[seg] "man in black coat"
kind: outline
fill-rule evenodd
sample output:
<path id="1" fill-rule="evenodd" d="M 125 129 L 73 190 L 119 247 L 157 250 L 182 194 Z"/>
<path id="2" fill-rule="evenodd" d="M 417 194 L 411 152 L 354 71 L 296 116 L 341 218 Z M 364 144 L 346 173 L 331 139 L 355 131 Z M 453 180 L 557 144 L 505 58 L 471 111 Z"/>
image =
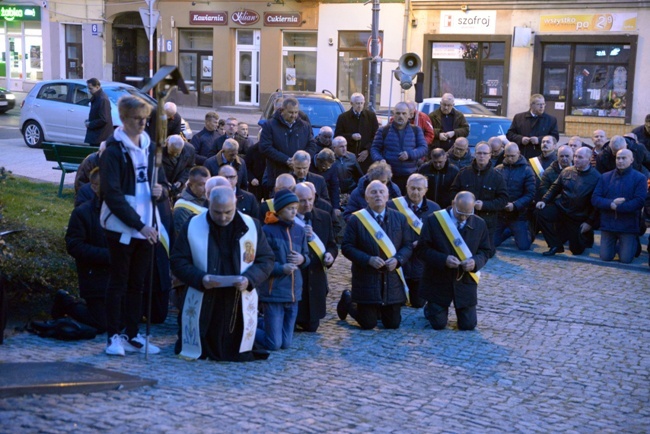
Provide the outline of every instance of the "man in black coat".
<path id="1" fill-rule="evenodd" d="M 279 111 L 263 125 L 259 144 L 260 150 L 267 160 L 267 165 L 265 173 L 265 183 L 269 188 L 274 185 L 276 177 L 284 173 L 290 173 L 292 169 L 292 157 L 299 150 L 307 151 L 310 155 L 314 155 L 316 146 L 311 125 L 299 118 L 299 103 L 297 99 L 289 97 L 282 101 L 282 111 Z"/>
<path id="2" fill-rule="evenodd" d="M 204 166 L 208 169 L 213 176 L 217 175 L 221 167 L 228 165 L 232 167 L 236 170 L 238 178 L 238 187 L 245 190 L 248 190 L 248 172 L 245 161 L 238 155 L 239 147 L 239 143 L 233 139 L 227 139 L 223 144 L 223 148 L 215 155 L 209 158 L 204 162 Z"/>
<path id="3" fill-rule="evenodd" d="M 351 193 L 357 185 L 358 181 L 364 175 L 355 155 L 347 150 L 347 142 L 345 138 L 341 136 L 337 136 L 332 141 L 332 149 L 335 153 L 336 161 L 334 165 L 336 168 L 338 173 L 340 190 L 341 194 L 346 195 Z M 344 206 L 347 200 L 342 205 Z"/>
<path id="4" fill-rule="evenodd" d="M 219 133 L 218 129 L 219 115 L 215 112 L 210 111 L 205 114 L 205 126 L 199 133 L 194 134 L 190 142 L 194 147 L 196 151 L 196 155 L 195 160 L 197 165 L 203 165 L 206 159 L 216 154 L 217 152 L 215 143 L 221 134 Z"/>
<path id="5" fill-rule="evenodd" d="M 309 252 L 311 261 L 309 266 L 301 270 L 303 281 L 303 291 L 296 322 L 297 326 L 304 331 L 311 332 L 316 332 L 322 319 L 326 314 L 326 299 L 329 289 L 326 270 L 331 267 L 338 254 L 338 247 L 335 241 L 331 216 L 326 212 L 314 207 L 315 196 L 310 187 L 304 183 L 296 184 L 295 193 L 299 200 L 297 215 L 295 219 L 296 224 L 304 227 L 309 247 Z M 322 252 L 316 253 L 322 247 L 326 249 Z M 319 239 L 320 243 L 315 238 Z"/>
<path id="6" fill-rule="evenodd" d="M 180 135 L 182 132 L 182 119 L 180 115 L 177 111 L 177 107 L 175 103 L 171 102 L 166 102 L 164 105 L 164 110 L 167 117 L 167 137 L 174 135 Z"/>
<path id="7" fill-rule="evenodd" d="M 475 208 L 477 215 L 485 221 L 490 235 L 490 242 L 492 246 L 491 257 L 495 254 L 495 249 L 493 244 L 494 234 L 496 229 L 498 214 L 506 205 L 508 201 L 508 193 L 506 184 L 501 174 L 495 171 L 490 162 L 491 152 L 490 147 L 486 144 L 481 144 L 476 147 L 475 158 L 471 165 L 461 170 L 455 179 L 449 192 L 454 195 L 461 191 L 468 191 L 474 194 L 475 198 Z"/>
<path id="8" fill-rule="evenodd" d="M 315 186 L 317 195 L 318 198 L 326 201 L 332 205 L 330 196 L 328 190 L 327 183 L 324 177 L 315 173 L 309 171 L 311 164 L 311 157 L 309 153 L 305 151 L 297 151 L 292 158 L 292 174 L 296 181 L 296 183 L 305 182 L 310 182 Z"/>
<path id="9" fill-rule="evenodd" d="M 477 302 L 477 289 L 479 277 L 476 273 L 485 266 L 490 256 L 491 249 L 487 227 L 484 221 L 474 214 L 475 204 L 474 194 L 468 192 L 459 192 L 455 197 L 451 207 L 439 212 L 447 214 L 451 225 L 455 226 L 466 245 L 471 256 L 460 255 L 455 247 L 460 243 L 456 240 L 452 243 L 445 234 L 442 226 L 436 215 L 429 216 L 425 221 L 415 254 L 424 263 L 424 270 L 420 283 L 420 295 L 429 302 L 424 309 L 425 316 L 430 322 L 434 330 L 444 329 L 448 321 L 448 309 L 453 301 L 455 307 L 459 330 L 473 330 L 477 324 L 476 306 Z"/>
<path id="10" fill-rule="evenodd" d="M 413 231 L 415 240 L 413 244 L 414 249 L 417 245 L 421 230 L 423 221 L 434 212 L 441 208 L 438 204 L 426 198 L 428 183 L 426 177 L 417 173 L 411 175 L 407 181 L 406 190 L 407 194 L 400 198 L 394 198 L 388 202 L 388 208 L 397 210 L 407 218 L 409 225 Z M 418 308 L 423 307 L 426 301 L 419 296 L 419 288 L 423 265 L 418 258 L 412 255 L 408 262 L 403 267 L 407 285 L 410 291 L 410 303 L 411 307 Z"/>
<path id="11" fill-rule="evenodd" d="M 195 151 L 192 145 L 188 143 L 179 135 L 172 135 L 167 138 L 167 146 L 163 148 L 163 155 L 162 164 L 169 187 L 170 197 L 174 200 L 179 196 L 189 177 L 189 171 L 194 165 Z"/>
<path id="12" fill-rule="evenodd" d="M 564 168 L 569 167 L 573 165 L 573 150 L 567 145 L 561 145 L 557 150 L 557 157 L 542 174 L 536 193 L 535 204 L 544 196 Z"/>
<path id="13" fill-rule="evenodd" d="M 398 212 L 387 208 L 388 188 L 379 181 L 371 181 L 366 190 L 366 200 L 369 206 L 352 215 L 346 227 L 342 244 L 342 254 L 352 262 L 351 292 L 345 289 L 337 306 L 337 315 L 344 321 L 349 313 L 358 323 L 361 328 L 366 330 L 375 328 L 380 318 L 385 329 L 398 329 L 401 322 L 401 307 L 406 301 L 405 282 L 400 269 L 410 258 L 412 253 L 414 237 L 405 217 Z M 381 248 L 378 241 L 385 237 L 390 241 L 395 248 L 385 251 Z"/>
<path id="14" fill-rule="evenodd" d="M 238 173 L 233 166 L 225 165 L 219 169 L 218 176 L 222 176 L 228 180 L 235 193 L 237 201 L 237 209 L 241 212 L 255 218 L 259 217 L 259 205 L 254 195 L 242 189 L 238 185 Z"/>
<path id="15" fill-rule="evenodd" d="M 520 154 L 518 146 L 511 142 L 505 147 L 503 163 L 494 169 L 502 175 L 507 187 L 508 201 L 503 210 L 499 212 L 497 225 L 493 242 L 496 248 L 511 236 L 514 237 L 516 245 L 519 250 L 528 250 L 532 242 L 528 227 L 527 217 L 530 206 L 534 199 L 536 190 L 535 174 L 529 164 Z"/>
<path id="16" fill-rule="evenodd" d="M 361 166 L 363 173 L 367 171 L 372 162 L 370 155 L 370 149 L 376 133 L 379 127 L 378 121 L 375 113 L 367 109 L 364 109 L 365 101 L 365 97 L 360 93 L 355 93 L 350 96 L 351 109 L 348 111 L 339 115 L 335 128 L 334 137 L 341 136 L 345 138 L 351 152 L 356 156 L 357 160 Z"/>
<path id="17" fill-rule="evenodd" d="M 516 114 L 509 129 L 506 134 L 509 141 L 517 143 L 520 149 L 521 154 L 527 159 L 541 155 L 541 141 L 544 136 L 550 135 L 559 141 L 559 135 L 556 118 L 544 112 L 545 106 L 545 100 L 542 94 L 533 94 L 530 99 L 530 107 L 529 111 Z"/>
<path id="18" fill-rule="evenodd" d="M 237 134 L 239 126 L 239 123 L 237 119 L 232 117 L 226 119 L 225 124 L 224 134 L 217 139 L 215 143 L 217 153 L 218 152 L 223 149 L 223 145 L 227 139 L 231 139 L 235 140 L 238 144 L 238 152 L 244 148 L 247 144 L 247 140 Z"/>
<path id="19" fill-rule="evenodd" d="M 576 152 L 574 160 L 575 165 L 564 169 L 541 200 L 536 205 L 538 212 L 538 222 L 549 248 L 549 250 L 542 255 L 549 256 L 564 252 L 564 243 L 569 240 L 569 248 L 574 255 L 581 255 L 593 238 L 593 230 L 597 221 L 597 212 L 591 202 L 591 196 L 600 178 L 600 174 L 590 165 L 591 149 L 583 147 Z"/>
<path id="20" fill-rule="evenodd" d="M 90 107 L 89 116 L 85 123 L 87 130 L 84 141 L 91 146 L 99 146 L 101 142 L 110 137 L 113 132 L 113 126 L 110 100 L 101 87 L 100 81 L 96 78 L 92 78 L 87 81 L 88 88 L 92 96 L 90 100 Z"/>
<path id="21" fill-rule="evenodd" d="M 78 278 L 79 292 L 83 301 L 73 297 L 63 290 L 57 292 L 52 312 L 52 316 L 57 319 L 67 315 L 80 322 L 96 329 L 102 334 L 106 328 L 106 315 L 105 300 L 110 268 L 110 256 L 103 229 L 100 224 L 100 209 L 101 205 L 98 195 L 100 179 L 99 169 L 95 168 L 90 175 L 90 183 L 93 193 L 93 198 L 72 210 L 65 237 L 67 251 L 75 260 Z"/>
<path id="22" fill-rule="evenodd" d="M 447 153 L 441 148 L 434 148 L 431 153 L 431 160 L 419 167 L 418 172 L 426 177 L 428 181 L 428 186 L 426 198 L 438 204 L 440 207 L 445 208 L 451 205 L 452 197 L 449 191 L 454 180 L 459 171 L 458 167 L 450 163 L 447 157 Z"/>

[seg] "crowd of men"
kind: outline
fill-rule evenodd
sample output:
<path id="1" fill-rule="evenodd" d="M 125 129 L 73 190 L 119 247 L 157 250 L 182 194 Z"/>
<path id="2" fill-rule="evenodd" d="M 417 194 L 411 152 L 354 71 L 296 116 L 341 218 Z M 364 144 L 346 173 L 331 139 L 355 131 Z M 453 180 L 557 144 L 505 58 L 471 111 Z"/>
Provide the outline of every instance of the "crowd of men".
<path id="1" fill-rule="evenodd" d="M 290 348 L 294 331 L 315 332 L 326 313 L 327 273 L 340 252 L 351 261 L 351 288 L 342 292 L 336 311 L 342 322 L 351 316 L 362 329 L 400 327 L 402 306 L 421 308 L 435 330 L 446 328 L 449 308 L 453 302 L 460 330 L 473 330 L 477 324 L 476 304 L 480 270 L 511 235 L 518 249 L 528 250 L 540 230 L 548 246 L 545 257 L 564 252 L 566 245 L 576 256 L 593 245 L 594 230 L 601 229 L 600 259 L 628 263 L 641 253 L 640 236 L 646 232 L 643 209 L 650 218 L 650 204 L 646 204 L 650 163 L 650 114 L 642 130 L 608 139 L 605 131 L 595 130 L 591 146 L 577 137 L 560 146 L 556 119 L 544 112 L 544 96 L 532 95 L 529 110 L 516 115 L 506 135 L 475 144 L 468 143 L 469 126 L 450 93 L 442 96 L 440 107 L 427 116 L 414 103 L 398 102 L 392 120 L 382 128 L 360 93 L 351 95 L 351 109 L 340 115 L 335 128 L 323 127 L 315 138 L 310 123 L 293 97 L 281 100 L 255 140 L 248 136 L 248 125 L 229 117 L 219 132 L 219 114 L 207 112 L 203 129 L 188 142 L 175 128 L 176 106 L 167 111 L 170 133 L 165 142 L 161 167 L 155 167 L 150 107 L 136 96 L 124 97 L 117 103 L 123 127 L 118 127 L 81 166 L 75 184 L 79 204 L 72 213 L 66 239 L 68 250 L 77 262 L 82 302 L 60 290 L 55 299 L 56 316 L 68 315 L 107 333 L 107 355 L 160 351 L 139 332 L 148 286 L 154 287 L 149 321 L 164 322 L 171 293 L 179 311 L 179 337 L 175 351 L 184 358 L 241 361 L 268 357 L 268 351 Z"/>

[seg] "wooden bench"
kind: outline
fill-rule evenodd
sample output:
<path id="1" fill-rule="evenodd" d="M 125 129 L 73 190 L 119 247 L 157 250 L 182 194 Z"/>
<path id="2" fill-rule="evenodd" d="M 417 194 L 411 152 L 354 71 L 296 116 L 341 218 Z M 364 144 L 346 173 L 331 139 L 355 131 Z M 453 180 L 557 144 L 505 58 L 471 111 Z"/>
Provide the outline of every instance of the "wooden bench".
<path id="1" fill-rule="evenodd" d="M 61 170 L 62 172 L 58 193 L 58 197 L 62 197 L 62 191 L 65 180 L 65 175 L 69 173 L 75 173 L 85 158 L 92 153 L 98 151 L 97 147 L 73 145 L 61 143 L 49 142 L 43 142 L 42 146 L 45 157 L 47 161 L 54 161 L 59 165 L 52 168 L 55 170 Z"/>

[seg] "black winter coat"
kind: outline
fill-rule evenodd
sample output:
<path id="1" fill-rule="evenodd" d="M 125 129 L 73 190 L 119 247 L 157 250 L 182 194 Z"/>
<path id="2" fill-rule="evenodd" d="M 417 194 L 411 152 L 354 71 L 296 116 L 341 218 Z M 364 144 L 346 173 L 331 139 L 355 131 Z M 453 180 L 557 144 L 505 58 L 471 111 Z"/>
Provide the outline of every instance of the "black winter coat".
<path id="1" fill-rule="evenodd" d="M 507 187 L 502 175 L 492 168 L 490 161 L 485 169 L 480 170 L 474 160 L 470 166 L 461 170 L 453 182 L 450 192 L 453 198 L 459 191 L 470 191 L 475 195 L 476 199 L 483 201 L 483 208 L 475 213 L 483 219 L 490 229 L 496 226 L 498 213 L 504 208 L 508 201 L 508 192 Z"/>
<path id="2" fill-rule="evenodd" d="M 306 179 L 307 182 L 311 182 L 314 186 L 316 191 L 316 197 L 326 201 L 331 205 L 332 205 L 331 199 L 328 190 L 327 182 L 323 176 L 312 172 L 308 172 Z M 295 174 L 292 174 L 297 183 L 299 182 Z"/>
<path id="3" fill-rule="evenodd" d="M 593 227 L 596 223 L 597 214 L 591 202 L 591 198 L 594 190 L 601 176 L 596 169 L 590 166 L 586 171 L 579 171 L 573 166 L 564 169 L 541 200 L 547 204 L 551 203 L 555 200 L 555 205 L 575 221 L 587 222 Z"/>
<path id="4" fill-rule="evenodd" d="M 260 150 L 267 160 L 267 164 L 265 176 L 266 185 L 270 188 L 274 186 L 276 177 L 281 174 L 290 172 L 291 170 L 287 164 L 287 160 L 293 157 L 296 151 L 301 150 L 308 151 L 313 157 L 316 146 L 311 125 L 298 118 L 290 128 L 285 122 L 278 111 L 270 120 L 263 125 L 259 144 Z"/>
<path id="5" fill-rule="evenodd" d="M 356 156 L 361 152 L 365 150 L 369 152 L 376 133 L 379 127 L 378 121 L 375 113 L 367 109 L 363 110 L 358 119 L 352 108 L 344 113 L 340 114 L 337 120 L 335 130 L 334 137 L 342 136 L 346 139 L 348 146 L 348 150 Z M 365 172 L 372 162 L 369 155 L 368 157 L 361 165 L 365 174 Z M 361 136 L 361 140 L 357 142 L 351 138 L 353 133 L 359 133 Z"/>
<path id="6" fill-rule="evenodd" d="M 67 251 L 75 260 L 77 270 L 80 295 L 84 298 L 95 297 L 104 297 L 110 273 L 110 257 L 103 229 L 100 224 L 100 211 L 101 203 L 95 194 L 93 199 L 82 204 L 73 210 L 70 217 L 65 237 Z"/>
<path id="7" fill-rule="evenodd" d="M 404 286 L 396 270 L 389 273 L 382 272 L 369 265 L 369 261 L 372 256 L 378 256 L 387 259 L 376 242 L 363 225 L 357 216 L 353 215 L 347 223 L 342 244 L 342 254 L 352 262 L 351 275 L 352 301 L 362 304 L 379 304 L 384 305 L 401 304 L 406 301 Z M 384 230 L 396 248 L 395 258 L 399 261 L 399 266 L 403 266 L 410 258 L 412 254 L 414 237 L 405 217 L 395 210 L 387 208 L 385 212 L 384 225 Z M 369 214 L 374 215 L 368 207 Z"/>
<path id="8" fill-rule="evenodd" d="M 436 203 L 443 208 L 450 206 L 453 198 L 450 193 L 451 186 L 456 176 L 459 172 L 459 168 L 447 160 L 443 168 L 439 171 L 434 168 L 431 162 L 426 163 L 420 166 L 417 172 L 427 177 L 428 181 L 428 189 L 426 194 L 426 198 Z"/>
<path id="9" fill-rule="evenodd" d="M 440 133 L 445 132 L 443 129 L 442 118 L 444 115 L 439 107 L 438 109 L 429 114 L 434 130 L 434 139 L 431 148 L 441 148 L 448 151 L 453 145 L 458 137 L 467 137 L 469 134 L 470 127 L 463 113 L 452 107 L 453 120 L 452 129 L 455 133 L 454 137 L 446 141 L 440 141 L 439 138 Z"/>
<path id="10" fill-rule="evenodd" d="M 510 141 L 518 144 L 521 154 L 527 159 L 541 155 L 541 141 L 544 136 L 549 135 L 555 137 L 556 141 L 559 140 L 559 135 L 556 118 L 546 113 L 534 118 L 530 111 L 526 111 L 515 115 L 506 136 Z M 537 145 L 530 144 L 526 145 L 521 144 L 523 137 L 536 137 L 540 140 Z"/>
<path id="11" fill-rule="evenodd" d="M 173 159 L 169 157 L 167 146 L 163 148 L 163 156 L 162 165 L 165 172 L 166 178 L 169 184 L 170 191 L 176 196 L 181 192 L 189 178 L 189 171 L 194 166 L 195 154 L 195 149 L 191 144 L 186 142 L 183 147 L 179 156 Z M 174 188 L 173 185 L 177 182 L 181 183 L 178 188 Z"/>
<path id="12" fill-rule="evenodd" d="M 446 260 L 449 255 L 457 256 L 453 247 L 444 233 L 440 224 L 435 216 L 430 216 L 425 220 L 416 251 L 416 255 L 424 263 L 424 270 L 420 283 L 420 296 L 430 302 L 447 308 L 453 300 L 456 309 L 477 306 L 477 284 L 469 274 L 446 266 Z M 487 227 L 484 221 L 478 216 L 470 216 L 460 233 L 472 253 L 475 264 L 474 271 L 478 271 L 485 266 L 490 256 L 490 243 Z M 458 279 L 461 272 L 463 277 Z M 448 208 L 446 212 L 452 212 Z"/>
<path id="13" fill-rule="evenodd" d="M 237 187 L 248 191 L 248 170 L 245 161 L 237 155 L 231 166 L 237 171 Z M 203 164 L 208 170 L 212 176 L 217 176 L 219 171 L 222 166 L 231 163 L 224 162 L 223 151 L 219 151 L 217 154 L 207 159 Z"/>
<path id="14" fill-rule="evenodd" d="M 203 165 L 206 159 L 217 154 L 216 144 L 216 140 L 221 136 L 217 130 L 213 131 L 209 131 L 204 127 L 199 133 L 194 134 L 190 142 L 194 147 L 196 152 L 195 161 L 197 165 Z"/>
<path id="15" fill-rule="evenodd" d="M 90 104 L 90 108 L 88 120 L 89 121 L 84 141 L 86 143 L 97 146 L 103 141 L 109 138 L 113 132 L 113 125 L 110 100 L 101 88 L 91 97 Z"/>
<path id="16" fill-rule="evenodd" d="M 526 219 L 526 215 L 529 207 L 534 200 L 536 189 L 535 174 L 525 158 L 520 156 L 518 160 L 512 165 L 504 163 L 494 169 L 502 175 L 507 188 L 508 202 L 512 202 L 515 208 L 511 213 L 504 210 L 499 213 L 499 216 L 510 220 L 521 219 Z"/>
<path id="17" fill-rule="evenodd" d="M 309 246 L 310 262 L 309 267 L 301 269 L 303 280 L 303 288 L 302 299 L 299 303 L 299 309 L 296 323 L 305 323 L 310 322 L 324 318 L 326 314 L 326 297 L 328 293 L 328 284 L 327 275 L 321 260 Z M 335 239 L 331 216 L 326 212 L 315 208 L 312 211 L 311 226 L 322 242 L 329 253 L 336 259 L 338 252 L 338 248 Z"/>

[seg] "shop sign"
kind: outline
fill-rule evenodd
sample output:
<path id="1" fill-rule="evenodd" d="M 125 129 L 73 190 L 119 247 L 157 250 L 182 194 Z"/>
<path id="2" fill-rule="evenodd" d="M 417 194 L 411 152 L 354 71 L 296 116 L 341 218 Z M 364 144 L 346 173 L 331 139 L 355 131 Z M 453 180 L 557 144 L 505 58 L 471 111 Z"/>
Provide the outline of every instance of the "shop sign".
<path id="1" fill-rule="evenodd" d="M 31 6 L 2 6 L 0 9 L 0 21 L 32 21 L 41 20 L 41 15 L 39 7 Z"/>
<path id="2" fill-rule="evenodd" d="M 440 12 L 440 29 L 439 33 L 450 34 L 496 34 L 496 10 L 476 11 L 454 11 L 448 10 Z"/>
<path id="3" fill-rule="evenodd" d="M 637 31 L 637 13 L 606 13 L 602 14 L 578 14 L 556 15 L 542 15 L 540 18 L 540 32 L 552 33 L 557 32 L 567 33 L 580 32 L 610 32 L 633 31 Z"/>
<path id="4" fill-rule="evenodd" d="M 236 11 L 231 14 L 231 20 L 235 23 L 243 26 L 247 26 L 255 24 L 259 21 L 260 15 L 255 11 L 248 9 L 244 9 Z"/>
<path id="5" fill-rule="evenodd" d="M 228 13 L 225 11 L 214 12 L 198 11 L 190 11 L 190 25 L 228 25 Z"/>
<path id="6" fill-rule="evenodd" d="M 467 50 L 467 46 L 463 43 L 458 43 L 451 42 L 447 43 L 432 43 L 432 52 L 431 57 L 434 59 L 463 59 Z"/>
<path id="7" fill-rule="evenodd" d="M 280 12 L 264 12 L 264 25 L 271 27 L 300 27 L 302 23 L 301 13 L 297 12 L 284 13 Z"/>

